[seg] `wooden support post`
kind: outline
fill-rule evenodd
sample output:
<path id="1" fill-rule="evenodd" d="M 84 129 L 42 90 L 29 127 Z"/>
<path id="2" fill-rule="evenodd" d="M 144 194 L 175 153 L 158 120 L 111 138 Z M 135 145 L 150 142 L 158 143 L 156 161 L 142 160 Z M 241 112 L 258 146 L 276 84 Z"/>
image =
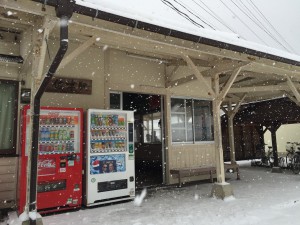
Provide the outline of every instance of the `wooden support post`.
<path id="1" fill-rule="evenodd" d="M 229 101 L 228 108 L 228 114 L 227 112 L 228 118 L 228 130 L 229 138 L 230 152 L 230 156 L 231 164 L 236 164 L 235 148 L 234 139 L 234 125 L 233 123 L 234 117 L 238 111 L 240 107 L 246 96 L 246 94 L 244 94 L 242 98 L 240 100 L 236 105 L 234 109 L 232 111 L 232 105 L 231 101 Z"/>
<path id="2" fill-rule="evenodd" d="M 261 151 L 265 151 L 264 133 L 265 133 L 267 129 L 267 127 L 264 131 L 263 126 L 258 126 L 260 127 L 256 127 L 256 131 L 258 132 L 259 136 L 259 143 L 256 147 L 255 145 L 255 154 L 254 158 L 258 157 L 262 157 L 262 153 L 264 153 Z M 259 150 L 259 155 L 257 154 L 258 152 Z"/>
<path id="3" fill-rule="evenodd" d="M 221 183 L 225 182 L 224 163 L 223 154 L 222 141 L 221 126 L 220 111 L 221 101 L 217 98 L 216 97 L 213 101 L 213 109 L 214 129 L 214 137 L 216 152 L 216 167 L 217 183 Z M 214 92 L 215 92 L 217 96 L 219 93 L 219 75 L 217 74 L 215 75 L 214 75 L 212 83 L 213 83 Z"/>
<path id="4" fill-rule="evenodd" d="M 274 165 L 272 166 L 277 167 L 278 167 L 278 156 L 277 145 L 276 132 L 280 126 L 280 124 L 276 124 L 276 123 L 268 127 L 268 128 L 271 133 L 272 145 L 274 161 Z"/>
<path id="5" fill-rule="evenodd" d="M 228 116 L 228 134 L 229 138 L 230 154 L 230 158 L 231 164 L 236 164 L 235 148 L 234 139 L 234 126 L 233 122 L 234 116 L 230 116 L 232 115 Z"/>

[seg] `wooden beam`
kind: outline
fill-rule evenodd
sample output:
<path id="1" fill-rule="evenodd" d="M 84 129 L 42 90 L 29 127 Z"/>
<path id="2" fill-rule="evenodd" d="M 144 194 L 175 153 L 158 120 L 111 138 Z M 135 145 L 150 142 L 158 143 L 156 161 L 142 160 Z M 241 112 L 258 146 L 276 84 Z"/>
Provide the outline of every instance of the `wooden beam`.
<path id="1" fill-rule="evenodd" d="M 33 68 L 32 68 L 34 76 L 39 80 L 41 79 L 43 74 L 45 61 L 46 54 L 47 48 L 47 44 L 46 40 L 48 39 L 49 35 L 57 22 L 57 20 L 52 19 L 46 16 L 43 20 L 43 25 L 40 29 L 37 24 L 36 27 L 32 32 L 36 32 L 37 39 L 33 44 L 35 45 L 34 52 L 33 50 L 34 58 L 33 56 L 35 62 L 32 64 Z"/>
<path id="2" fill-rule="evenodd" d="M 186 76 L 182 78 L 180 78 L 178 79 L 167 83 L 166 86 L 167 88 L 171 88 L 176 86 L 176 87 L 186 83 L 189 82 L 197 80 L 197 77 L 193 74 L 191 75 Z"/>
<path id="3" fill-rule="evenodd" d="M 218 97 L 218 99 L 219 97 L 222 102 L 228 92 L 233 83 L 235 79 L 238 75 L 240 72 L 242 68 L 240 67 L 236 69 L 235 69 L 232 74 L 229 78 L 219 95 Z"/>
<path id="4" fill-rule="evenodd" d="M 229 61 L 225 61 L 227 62 L 220 63 L 216 65 L 211 69 L 206 70 L 201 72 L 203 76 L 211 76 L 211 75 L 223 73 L 234 70 L 242 66 L 244 66 L 249 63 L 247 62 L 243 62 L 231 60 Z"/>
<path id="5" fill-rule="evenodd" d="M 240 93 L 257 92 L 264 92 L 273 91 L 282 91 L 290 89 L 288 85 L 267 85 L 265 86 L 258 86 L 246 87 L 232 88 L 227 92 L 230 93 Z M 295 88 L 300 88 L 300 84 L 295 85 L 294 83 Z"/>
<path id="6" fill-rule="evenodd" d="M 86 41 L 77 48 L 72 52 L 65 57 L 64 58 L 59 66 L 57 71 L 64 67 L 68 64 L 75 58 L 81 54 L 89 47 L 93 45 L 96 41 L 98 37 L 97 34 Z"/>
<path id="7" fill-rule="evenodd" d="M 300 106 L 300 103 L 296 98 L 286 91 L 283 93 L 292 101 L 299 106 Z"/>
<path id="8" fill-rule="evenodd" d="M 212 67 L 216 65 L 216 62 L 210 63 L 212 62 L 201 59 L 192 59 L 193 63 L 197 66 L 204 67 Z M 179 59 L 174 59 L 172 60 L 168 60 L 168 61 L 167 65 L 170 66 L 178 65 L 181 66 L 187 66 L 187 65 L 186 61 Z"/>
<path id="9" fill-rule="evenodd" d="M 187 63 L 189 66 L 194 72 L 196 77 L 197 77 L 198 81 L 201 81 L 204 85 L 207 91 L 208 91 L 208 95 L 216 96 L 215 95 L 215 93 L 211 87 L 208 83 L 207 81 L 202 75 L 198 69 L 188 55 L 186 55 L 182 53 L 181 52 L 182 57 Z"/>
<path id="10" fill-rule="evenodd" d="M 243 102 L 247 94 L 244 94 L 240 100 L 236 105 L 232 111 L 229 113 L 234 117 L 235 116 Z"/>
<path id="11" fill-rule="evenodd" d="M 224 112 L 225 113 L 227 114 L 228 113 L 228 109 L 227 109 L 222 105 L 221 104 L 221 108 Z"/>
<path id="12" fill-rule="evenodd" d="M 287 82 L 287 83 L 289 87 L 293 93 L 298 102 L 300 102 L 300 95 L 296 87 L 289 76 L 287 75 L 286 74 Z"/>
<path id="13" fill-rule="evenodd" d="M 171 82 L 171 80 L 177 70 L 178 70 L 179 66 L 180 65 L 176 65 L 173 69 L 168 75 L 166 71 L 165 76 L 165 87 L 167 87 L 169 82 Z"/>

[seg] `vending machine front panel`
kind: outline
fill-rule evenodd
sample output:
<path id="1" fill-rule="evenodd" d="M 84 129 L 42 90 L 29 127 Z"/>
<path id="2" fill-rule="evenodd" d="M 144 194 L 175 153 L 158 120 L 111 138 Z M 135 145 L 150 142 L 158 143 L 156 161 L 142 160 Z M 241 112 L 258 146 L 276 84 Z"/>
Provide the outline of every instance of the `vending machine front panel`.
<path id="1" fill-rule="evenodd" d="M 89 109 L 87 113 L 87 130 L 86 167 L 86 194 L 85 205 L 90 206 L 129 199 L 133 199 L 135 194 L 134 167 L 134 157 L 133 128 L 133 123 L 134 119 L 133 112 L 129 111 L 119 111 L 107 110 Z"/>
<path id="2" fill-rule="evenodd" d="M 82 198 L 82 149 L 83 111 L 82 109 L 41 107 L 39 126 L 38 167 L 37 208 L 39 212 L 43 212 L 58 211 L 81 206 Z M 25 106 L 22 114 L 23 120 L 22 152 L 21 161 L 20 187 L 19 200 L 19 213 L 23 212 L 26 201 L 26 190 L 27 176 L 26 171 L 30 144 L 29 139 L 31 134 L 30 123 L 29 106 Z"/>

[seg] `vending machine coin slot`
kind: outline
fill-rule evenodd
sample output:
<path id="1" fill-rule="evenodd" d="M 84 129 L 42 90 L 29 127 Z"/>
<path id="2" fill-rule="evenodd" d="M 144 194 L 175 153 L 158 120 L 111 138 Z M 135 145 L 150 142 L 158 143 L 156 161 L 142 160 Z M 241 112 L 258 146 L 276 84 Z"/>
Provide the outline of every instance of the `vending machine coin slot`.
<path id="1" fill-rule="evenodd" d="M 68 166 L 74 166 L 75 158 L 76 160 L 76 155 L 68 155 L 67 158 Z"/>
<path id="2" fill-rule="evenodd" d="M 133 129 L 133 123 L 128 123 L 128 130 L 129 140 L 127 141 L 132 142 L 133 142 L 133 138 L 134 134 Z"/>
<path id="3" fill-rule="evenodd" d="M 98 182 L 98 192 L 115 191 L 113 190 L 127 189 L 128 187 L 127 179 L 121 179 L 123 180 L 118 180 L 102 182 Z"/>
<path id="4" fill-rule="evenodd" d="M 60 166 L 61 168 L 65 168 L 66 167 L 67 159 L 65 156 L 64 157 L 60 157 Z"/>

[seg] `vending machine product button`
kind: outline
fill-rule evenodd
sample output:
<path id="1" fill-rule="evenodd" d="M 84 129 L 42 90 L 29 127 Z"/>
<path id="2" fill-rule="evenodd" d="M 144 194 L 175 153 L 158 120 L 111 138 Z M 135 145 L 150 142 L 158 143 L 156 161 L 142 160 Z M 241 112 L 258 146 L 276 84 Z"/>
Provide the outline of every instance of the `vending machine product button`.
<path id="1" fill-rule="evenodd" d="M 80 184 L 75 184 L 74 187 L 74 191 L 79 191 L 80 190 L 79 185 Z"/>
<path id="2" fill-rule="evenodd" d="M 134 150 L 133 145 L 134 144 L 129 144 L 129 153 L 133 153 Z"/>
<path id="3" fill-rule="evenodd" d="M 72 204 L 72 198 L 68 198 L 66 204 Z"/>

